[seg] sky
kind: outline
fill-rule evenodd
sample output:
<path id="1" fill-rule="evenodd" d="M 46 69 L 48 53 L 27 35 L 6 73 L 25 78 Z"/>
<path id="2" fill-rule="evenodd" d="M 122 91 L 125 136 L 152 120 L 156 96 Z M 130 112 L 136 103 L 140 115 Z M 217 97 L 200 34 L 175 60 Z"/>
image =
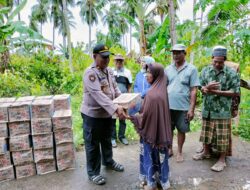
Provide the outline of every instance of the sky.
<path id="1" fill-rule="evenodd" d="M 80 43 L 82 42 L 86 44 L 88 43 L 88 25 L 82 22 L 80 17 L 79 15 L 80 9 L 76 5 L 73 9 L 72 7 L 71 10 L 75 19 L 76 26 L 75 28 L 71 28 L 71 36 L 73 44 L 75 45 L 79 42 Z M 192 19 L 193 15 L 192 6 L 193 6 L 191 0 L 187 0 L 181 4 L 180 8 L 177 12 L 178 18 L 182 21 L 189 19 Z M 29 23 L 29 17 L 31 14 L 31 10 L 32 6 L 36 4 L 36 0 L 28 0 L 28 1 L 21 13 L 21 20 L 22 20 L 27 23 L 27 26 Z M 52 41 L 52 28 L 53 28 L 51 23 L 47 23 L 43 25 L 43 36 L 47 39 L 51 41 Z M 99 23 L 96 27 L 95 24 L 92 28 L 92 40 L 96 40 L 96 31 L 100 29 L 103 33 L 107 33 L 108 31 L 107 27 L 102 25 L 102 24 L 99 20 Z M 60 44 L 62 44 L 62 39 L 61 35 L 58 34 L 58 31 L 56 31 L 56 37 L 55 42 L 57 47 Z M 132 48 L 136 50 L 138 53 L 139 49 L 139 46 L 136 39 L 133 39 L 132 44 Z M 127 40 L 129 44 L 129 38 L 127 33 Z"/>

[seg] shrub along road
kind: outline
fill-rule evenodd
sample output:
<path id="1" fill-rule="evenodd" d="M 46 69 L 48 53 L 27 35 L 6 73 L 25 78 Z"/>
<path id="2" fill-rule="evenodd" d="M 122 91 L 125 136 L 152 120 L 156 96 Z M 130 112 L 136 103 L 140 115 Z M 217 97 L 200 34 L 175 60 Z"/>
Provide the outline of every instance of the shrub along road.
<path id="1" fill-rule="evenodd" d="M 184 148 L 185 162 L 177 164 L 174 157 L 170 159 L 171 179 L 172 189 L 182 189 L 217 190 L 241 189 L 250 190 L 250 143 L 243 141 L 236 137 L 233 140 L 233 157 L 229 158 L 227 162 L 228 167 L 223 172 L 219 173 L 212 172 L 210 168 L 216 160 L 196 161 L 191 160 L 196 149 L 201 145 L 198 141 L 199 137 L 199 133 L 190 133 L 187 137 L 187 141 Z M 101 172 L 107 177 L 107 181 L 106 185 L 100 187 L 94 185 L 88 181 L 86 173 L 85 160 L 85 151 L 76 152 L 77 161 L 75 170 L 53 173 L 42 176 L 36 176 L 23 179 L 5 182 L 0 185 L 0 190 L 74 190 L 101 190 L 105 189 L 110 190 L 127 190 L 138 189 L 138 160 L 139 148 L 137 142 L 133 142 L 128 146 L 124 146 L 119 144 L 118 148 L 114 149 L 114 156 L 115 160 L 125 165 L 125 173 L 117 173 L 113 171 L 106 170 L 104 167 Z M 176 151 L 176 138 L 175 140 L 175 149 Z"/>

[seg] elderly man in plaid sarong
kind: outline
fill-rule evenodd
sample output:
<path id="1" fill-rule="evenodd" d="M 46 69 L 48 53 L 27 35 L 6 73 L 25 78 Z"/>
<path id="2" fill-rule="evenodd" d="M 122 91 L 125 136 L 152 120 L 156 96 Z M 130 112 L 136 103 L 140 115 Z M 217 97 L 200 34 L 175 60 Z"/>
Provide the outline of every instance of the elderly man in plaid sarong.
<path id="1" fill-rule="evenodd" d="M 224 65 L 227 55 L 227 49 L 222 46 L 216 46 L 213 50 L 212 61 L 213 59 L 212 65 L 207 66 L 203 69 L 200 77 L 201 89 L 203 94 L 202 117 L 202 129 L 201 133 L 200 140 L 204 145 L 204 151 L 193 156 L 193 160 L 202 160 L 210 157 L 210 145 L 213 145 L 220 154 L 218 161 L 211 167 L 211 170 L 219 172 L 225 168 L 226 164 L 225 159 L 228 152 L 230 148 L 231 122 L 231 111 L 232 97 L 239 95 L 240 91 L 240 80 L 236 72 L 232 69 Z"/>

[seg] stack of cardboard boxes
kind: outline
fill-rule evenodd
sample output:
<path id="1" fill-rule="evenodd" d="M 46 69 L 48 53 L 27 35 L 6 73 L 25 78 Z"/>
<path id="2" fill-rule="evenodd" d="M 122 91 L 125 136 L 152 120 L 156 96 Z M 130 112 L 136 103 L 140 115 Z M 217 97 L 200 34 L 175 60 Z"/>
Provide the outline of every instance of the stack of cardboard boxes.
<path id="1" fill-rule="evenodd" d="M 57 95 L 55 96 L 47 96 L 37 97 L 31 96 L 18 98 L 16 101 L 15 98 L 0 98 L 0 181 L 10 180 L 16 177 L 17 179 L 38 174 L 40 175 L 49 173 L 57 170 L 59 171 L 67 169 L 71 169 L 75 167 L 75 157 L 73 141 L 72 122 L 72 115 L 70 107 L 70 95 Z"/>
<path id="2" fill-rule="evenodd" d="M 70 96 L 68 95 L 57 95 L 53 98 L 54 100 L 55 112 L 52 119 L 53 125 L 53 130 L 55 139 L 56 149 L 57 169 L 60 171 L 68 169 L 71 169 L 75 167 L 75 161 L 74 146 L 73 141 L 72 120 L 72 113 L 70 109 Z"/>
<path id="3" fill-rule="evenodd" d="M 32 139 L 34 152 L 34 156 L 36 164 L 37 173 L 40 175 L 45 174 L 56 171 L 56 167 L 54 153 L 54 145 L 53 140 L 52 125 L 51 118 L 54 112 L 54 108 L 53 99 L 47 98 L 41 99 L 43 98 L 38 98 L 33 101 L 32 106 L 32 113 L 31 111 L 32 119 L 32 128 Z"/>
<path id="4" fill-rule="evenodd" d="M 7 124 L 8 126 L 8 108 L 11 103 L 15 101 L 15 98 L 3 98 L 1 99 L 0 100 L 0 181 L 4 181 L 13 179 L 15 178 L 14 173 L 14 169 L 12 163 L 11 165 L 11 160 L 10 153 L 11 152 L 7 151 L 8 147 L 8 143 L 7 143 L 9 139 L 8 129 Z"/>
<path id="5" fill-rule="evenodd" d="M 9 141 L 9 150 L 10 150 L 14 166 L 16 178 L 19 179 L 25 177 L 36 175 L 36 172 L 34 162 L 30 136 L 30 107 L 32 102 L 35 97 L 33 96 L 18 98 L 15 102 L 10 105 L 8 109 L 9 119 L 9 123 L 8 125 L 10 138 Z"/>

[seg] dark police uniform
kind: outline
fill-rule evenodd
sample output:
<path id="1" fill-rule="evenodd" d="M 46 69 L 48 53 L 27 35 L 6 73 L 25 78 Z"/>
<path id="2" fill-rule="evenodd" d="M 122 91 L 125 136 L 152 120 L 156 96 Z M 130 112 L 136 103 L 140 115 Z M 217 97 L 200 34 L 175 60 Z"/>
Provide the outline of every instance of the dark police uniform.
<path id="1" fill-rule="evenodd" d="M 112 165 L 114 163 L 112 151 L 111 137 L 112 129 L 112 116 L 117 109 L 117 105 L 113 104 L 112 100 L 119 96 L 121 93 L 117 85 L 112 69 L 107 68 L 103 71 L 98 68 L 94 62 L 91 67 L 86 70 L 84 74 L 84 85 L 83 102 L 81 107 L 81 111 L 83 119 L 83 124 L 85 144 L 87 161 L 87 172 L 89 176 L 99 175 L 100 171 L 101 163 L 101 157 L 102 159 L 102 164 L 106 166 Z"/>

